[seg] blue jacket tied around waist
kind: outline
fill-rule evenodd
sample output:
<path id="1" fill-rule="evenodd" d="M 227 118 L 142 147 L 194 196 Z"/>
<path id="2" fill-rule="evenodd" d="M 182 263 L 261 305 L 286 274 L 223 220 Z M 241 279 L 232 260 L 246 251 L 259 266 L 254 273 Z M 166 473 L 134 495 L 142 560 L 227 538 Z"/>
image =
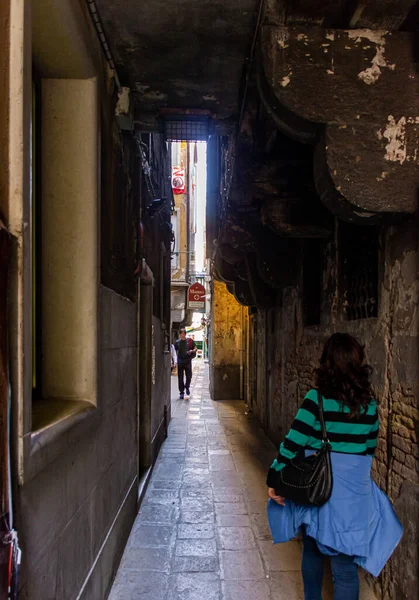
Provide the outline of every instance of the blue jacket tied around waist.
<path id="1" fill-rule="evenodd" d="M 321 552 L 327 555 L 342 553 L 353 557 L 356 563 L 374 576 L 379 574 L 400 541 L 403 531 L 400 523 L 387 496 L 378 487 L 371 478 L 372 456 L 332 453 L 333 489 L 331 497 L 327 503 L 320 507 L 298 505 L 286 499 L 285 508 L 270 500 L 267 507 L 268 519 L 274 543 L 287 542 L 296 536 L 301 526 L 305 525 L 307 534 L 315 539 Z"/>

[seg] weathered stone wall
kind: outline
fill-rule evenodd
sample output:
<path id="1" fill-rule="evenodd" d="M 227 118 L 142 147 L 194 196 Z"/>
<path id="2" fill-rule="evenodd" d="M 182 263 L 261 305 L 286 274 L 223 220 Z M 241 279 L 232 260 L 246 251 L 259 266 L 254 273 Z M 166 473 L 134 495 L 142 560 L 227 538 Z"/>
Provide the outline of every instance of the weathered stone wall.
<path id="1" fill-rule="evenodd" d="M 39 429 L 32 424 L 32 405 L 43 406 L 44 396 L 32 404 L 31 333 L 31 241 L 29 235 L 29 198 L 31 175 L 29 168 L 22 170 L 22 189 L 15 189 L 12 199 L 23 210 L 14 212 L 12 233 L 16 238 L 9 291 L 11 310 L 9 342 L 18 366 L 11 369 L 12 406 L 13 410 L 12 445 L 15 524 L 23 552 L 19 597 L 25 600 L 93 600 L 106 598 L 137 511 L 139 463 L 138 359 L 143 360 L 145 353 L 137 345 L 138 319 L 136 267 L 141 259 L 149 260 L 139 242 L 138 225 L 141 200 L 145 210 L 148 206 L 138 187 L 146 188 L 141 176 L 135 140 L 131 134 L 118 128 L 115 116 L 116 91 L 108 66 L 102 70 L 100 62 L 97 66 L 98 106 L 101 115 L 100 136 L 86 140 L 100 151 L 100 168 L 92 167 L 100 181 L 98 200 L 100 207 L 100 235 L 96 235 L 96 225 L 89 239 L 94 253 L 101 256 L 101 271 L 92 311 L 97 322 L 98 339 L 94 346 L 93 368 L 97 374 L 94 403 L 85 413 L 76 409 L 74 419 L 58 412 L 54 406 L 48 422 Z M 149 422 L 153 443 L 153 459 L 164 436 L 165 414 L 164 405 L 168 403 L 170 372 L 165 347 L 167 335 L 162 326 L 166 306 L 163 302 L 155 321 L 154 360 L 155 386 L 150 401 L 152 414 Z M 162 220 L 155 218 L 147 252 L 159 262 L 163 244 L 169 247 Z M 153 180 L 170 181 L 160 165 L 167 166 L 162 152 L 162 162 L 152 166 Z M 163 269 L 156 284 L 158 292 L 170 289 L 170 274 Z M 22 131 L 30 132 L 30 103 L 20 115 Z M 69 362 L 68 369 L 75 382 L 83 377 L 83 366 Z M 7 142 L 12 141 L 26 153 L 31 144 L 19 144 L 19 136 L 14 129 Z M 73 233 L 84 248 L 83 231 L 75 223 Z M 30 76 L 25 78 L 25 101 L 32 96 Z M 71 307 L 72 313 L 79 314 L 78 308 L 86 299 L 81 295 Z M 6 170 L 0 187 L 6 191 L 12 181 Z M 5 115 L 0 108 L 0 134 L 3 130 Z M 97 37 L 94 31 L 91 36 L 102 55 Z M 0 31 L 6 29 L 0 9 Z M 160 148 L 166 149 L 164 141 L 158 135 Z M 22 343 L 19 337 L 20 329 L 26 333 Z M 74 180 L 82 175 L 75 168 Z M 26 237 L 23 245 L 19 231 Z M 19 67 L 14 73 L 27 72 Z M 24 444 L 20 435 L 24 426 Z M 23 302 L 26 310 L 18 312 Z M 66 349 L 64 340 L 60 340 L 62 348 Z M 78 2 L 67 4 L 77 8 Z M 6 218 L 12 212 L 4 210 Z"/>
<path id="2" fill-rule="evenodd" d="M 374 370 L 374 383 L 379 404 L 380 430 L 378 446 L 374 468 L 374 478 L 391 499 L 405 529 L 403 540 L 375 586 L 386 600 L 412 600 L 416 597 L 418 584 L 417 573 L 418 556 L 419 486 L 418 463 L 419 452 L 417 443 L 419 382 L 418 369 L 418 308 L 419 292 L 418 269 L 419 264 L 417 223 L 413 220 L 402 225 L 387 228 L 381 235 L 379 309 L 378 318 L 348 321 L 344 317 L 339 295 L 339 248 L 334 240 L 327 248 L 326 269 L 323 275 L 323 296 L 321 326 L 303 327 L 302 285 L 283 290 L 281 302 L 274 311 L 274 327 L 270 311 L 259 311 L 257 318 L 256 355 L 258 363 L 257 397 L 253 404 L 254 411 L 277 445 L 285 436 L 305 393 L 311 386 L 313 369 L 317 366 L 324 341 L 335 331 L 349 332 L 365 344 L 368 359 Z"/>
<path id="3" fill-rule="evenodd" d="M 243 393 L 240 381 L 244 382 L 243 373 L 245 358 L 244 350 L 245 330 L 248 318 L 247 309 L 240 305 L 228 291 L 225 284 L 215 280 L 213 284 L 212 326 L 211 331 L 212 337 L 211 344 L 210 379 L 211 395 L 214 400 L 239 399 Z"/>
<path id="4" fill-rule="evenodd" d="M 98 401 L 100 418 L 92 422 L 87 432 L 71 450 L 64 453 L 37 476 L 18 489 L 15 507 L 18 529 L 23 549 L 22 587 L 19 596 L 24 600 L 71 599 L 80 592 L 84 581 L 88 579 L 85 595 L 86 600 L 105 598 L 123 551 L 123 542 L 127 537 L 136 513 L 138 490 L 137 479 L 138 449 L 136 439 L 137 415 L 136 388 L 136 305 L 103 286 L 100 293 L 100 352 L 101 358 Z M 89 572 L 96 558 L 97 562 L 88 578 Z"/>

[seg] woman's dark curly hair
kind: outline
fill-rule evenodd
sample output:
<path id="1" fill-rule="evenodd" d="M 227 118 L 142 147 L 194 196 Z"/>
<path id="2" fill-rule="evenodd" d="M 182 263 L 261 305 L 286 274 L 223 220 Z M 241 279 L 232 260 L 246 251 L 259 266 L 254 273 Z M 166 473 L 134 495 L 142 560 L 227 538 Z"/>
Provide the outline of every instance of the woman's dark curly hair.
<path id="1" fill-rule="evenodd" d="M 324 347 L 319 368 L 315 370 L 316 385 L 325 397 L 336 399 L 350 408 L 350 418 L 358 418 L 362 408 L 366 409 L 374 395 L 372 385 L 370 381 L 372 369 L 365 361 L 364 347 L 360 345 L 356 339 L 348 334 L 336 333 L 329 338 Z"/>

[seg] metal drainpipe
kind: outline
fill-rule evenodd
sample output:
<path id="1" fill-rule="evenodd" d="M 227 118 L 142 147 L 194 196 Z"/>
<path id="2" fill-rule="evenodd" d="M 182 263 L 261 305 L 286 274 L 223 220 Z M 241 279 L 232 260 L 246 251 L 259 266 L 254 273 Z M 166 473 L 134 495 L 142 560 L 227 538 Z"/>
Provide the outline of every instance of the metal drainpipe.
<path id="1" fill-rule="evenodd" d="M 105 34 L 99 12 L 97 8 L 95 0 L 86 0 L 87 5 L 96 31 L 101 45 L 104 53 L 112 70 L 113 70 L 115 83 L 119 92 L 121 90 L 121 86 L 113 58 L 112 53 Z"/>

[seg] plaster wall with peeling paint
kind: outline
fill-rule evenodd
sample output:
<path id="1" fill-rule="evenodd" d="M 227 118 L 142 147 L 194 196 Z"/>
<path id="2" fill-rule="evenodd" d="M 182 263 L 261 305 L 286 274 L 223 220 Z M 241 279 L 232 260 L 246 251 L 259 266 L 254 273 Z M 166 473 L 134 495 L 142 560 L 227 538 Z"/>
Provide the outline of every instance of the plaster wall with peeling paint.
<path id="1" fill-rule="evenodd" d="M 248 314 L 247 308 L 240 305 L 227 289 L 226 284 L 215 280 L 213 284 L 212 327 L 211 331 L 212 335 L 211 346 L 210 377 L 211 395 L 214 400 L 235 399 L 243 399 L 244 394 L 245 368 L 245 349 Z"/>

